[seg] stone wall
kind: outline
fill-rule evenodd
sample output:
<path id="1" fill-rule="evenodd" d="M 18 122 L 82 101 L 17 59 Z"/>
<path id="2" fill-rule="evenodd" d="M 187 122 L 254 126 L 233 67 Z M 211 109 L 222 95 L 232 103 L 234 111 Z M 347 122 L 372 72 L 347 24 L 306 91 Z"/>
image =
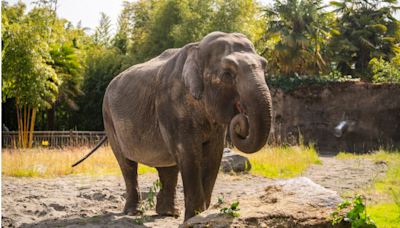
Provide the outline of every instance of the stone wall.
<path id="1" fill-rule="evenodd" d="M 281 89 L 277 89 L 271 88 L 271 95 L 273 100 L 274 120 L 272 137 L 269 140 L 276 140 L 281 136 L 282 140 L 286 141 L 290 144 L 293 139 L 298 140 L 300 131 L 305 143 L 314 142 L 321 153 L 337 152 L 341 151 L 362 153 L 377 149 L 381 146 L 388 147 L 400 148 L 400 84 L 374 84 L 347 82 L 328 85 L 313 85 L 300 88 L 296 90 L 284 93 Z M 348 123 L 348 128 L 341 137 L 336 137 L 333 133 L 333 129 L 343 120 L 343 113 L 346 108 L 344 120 Z"/>

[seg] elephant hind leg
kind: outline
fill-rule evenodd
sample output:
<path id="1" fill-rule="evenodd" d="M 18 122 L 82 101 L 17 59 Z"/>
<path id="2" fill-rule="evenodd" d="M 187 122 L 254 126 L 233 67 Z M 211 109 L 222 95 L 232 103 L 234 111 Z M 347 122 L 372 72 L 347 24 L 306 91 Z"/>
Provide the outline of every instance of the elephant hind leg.
<path id="1" fill-rule="evenodd" d="M 138 180 L 138 175 L 137 171 L 138 167 L 138 163 L 127 159 L 122 156 L 121 157 L 121 153 L 116 154 L 113 145 L 112 148 L 115 154 L 123 175 L 126 187 L 126 202 L 123 213 L 130 215 L 136 215 L 144 213 L 139 209 L 140 204 L 139 203 L 141 199 L 140 197 L 140 193 L 137 178 Z"/>
<path id="2" fill-rule="evenodd" d="M 126 187 L 126 203 L 124 209 L 124 213 L 128 214 L 129 215 L 136 215 L 144 213 L 139 209 L 139 203 L 141 199 L 140 194 L 139 188 L 137 180 L 138 176 L 137 172 L 138 164 L 137 162 L 131 161 L 125 158 L 119 158 L 121 159 L 117 159 L 120 166 L 125 181 Z"/>
<path id="3" fill-rule="evenodd" d="M 175 197 L 176 193 L 177 181 L 179 170 L 178 165 L 170 167 L 161 167 L 157 168 L 162 186 L 160 191 L 157 196 L 156 212 L 160 215 L 176 216 L 180 216 L 180 211 L 175 203 Z"/>
<path id="4" fill-rule="evenodd" d="M 144 213 L 139 209 L 140 193 L 138 183 L 137 181 L 138 177 L 137 168 L 138 170 L 138 163 L 125 158 L 123 155 L 121 148 L 119 144 L 115 133 L 115 129 L 112 120 L 106 111 L 103 110 L 105 128 L 110 145 L 118 162 L 122 172 L 126 186 L 126 203 L 123 212 L 129 215 L 135 215 Z"/>

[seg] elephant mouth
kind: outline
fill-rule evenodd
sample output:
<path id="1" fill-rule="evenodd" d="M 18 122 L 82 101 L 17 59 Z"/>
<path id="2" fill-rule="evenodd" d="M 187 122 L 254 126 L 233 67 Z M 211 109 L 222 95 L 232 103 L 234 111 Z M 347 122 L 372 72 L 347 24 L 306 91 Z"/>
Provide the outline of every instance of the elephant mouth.
<path id="1" fill-rule="evenodd" d="M 246 110 L 242 107 L 240 101 L 236 101 L 236 108 L 238 109 L 239 113 L 246 115 L 247 115 L 247 114 Z"/>
<path id="2" fill-rule="evenodd" d="M 247 112 L 243 106 L 243 104 L 241 105 L 240 101 L 236 101 L 235 104 L 237 105 L 235 105 L 239 113 L 236 115 L 234 116 L 238 119 L 235 121 L 231 120 L 231 127 L 234 127 L 234 130 L 241 139 L 245 139 L 248 138 L 249 134 L 249 124 L 247 114 Z M 236 123 L 232 125 L 232 121 Z"/>

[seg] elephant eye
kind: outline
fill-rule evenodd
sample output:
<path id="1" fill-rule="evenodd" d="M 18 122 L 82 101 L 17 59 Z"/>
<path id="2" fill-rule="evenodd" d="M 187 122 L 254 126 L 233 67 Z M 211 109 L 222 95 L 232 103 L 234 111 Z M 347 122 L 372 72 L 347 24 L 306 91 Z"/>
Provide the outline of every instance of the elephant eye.
<path id="1" fill-rule="evenodd" d="M 234 77 L 232 73 L 230 72 L 225 72 L 223 76 L 224 76 L 224 78 L 230 79 Z"/>

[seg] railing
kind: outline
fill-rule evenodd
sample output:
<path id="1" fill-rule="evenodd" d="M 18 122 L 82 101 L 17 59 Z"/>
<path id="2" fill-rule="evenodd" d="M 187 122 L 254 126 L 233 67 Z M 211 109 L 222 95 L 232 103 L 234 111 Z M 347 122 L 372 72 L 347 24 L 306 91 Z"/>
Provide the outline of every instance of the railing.
<path id="1" fill-rule="evenodd" d="M 33 131 L 33 142 L 32 146 L 35 147 L 43 146 L 41 147 L 62 148 L 68 146 L 77 146 L 75 147 L 87 146 L 92 147 L 98 144 L 102 138 L 106 136 L 106 133 L 103 131 L 75 131 L 72 130 L 68 131 Z M 10 131 L 6 132 L 2 131 L 2 148 L 18 148 L 19 142 L 18 131 Z"/>

